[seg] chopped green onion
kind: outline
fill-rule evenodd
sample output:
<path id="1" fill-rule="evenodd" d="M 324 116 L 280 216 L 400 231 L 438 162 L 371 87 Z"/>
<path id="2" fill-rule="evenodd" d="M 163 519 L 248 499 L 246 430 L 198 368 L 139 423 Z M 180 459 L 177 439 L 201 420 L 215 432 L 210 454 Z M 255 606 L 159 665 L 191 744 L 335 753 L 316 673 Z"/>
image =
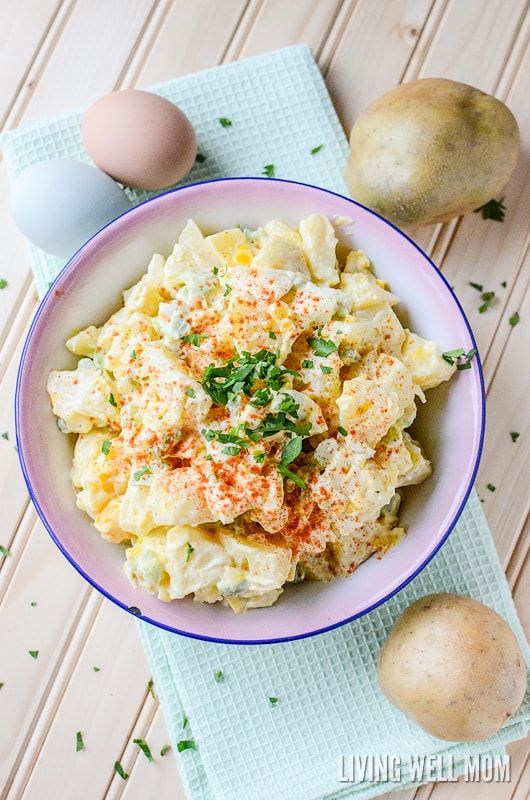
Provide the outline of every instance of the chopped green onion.
<path id="1" fill-rule="evenodd" d="M 115 761 L 114 768 L 114 769 L 117 773 L 123 780 L 127 780 L 129 776 L 123 769 L 119 761 Z"/>
<path id="2" fill-rule="evenodd" d="M 194 740 L 190 739 L 184 739 L 177 742 L 177 748 L 178 752 L 182 752 L 191 749 L 196 750 L 196 744 Z"/>
<path id="3" fill-rule="evenodd" d="M 145 740 L 140 738 L 133 739 L 133 743 L 137 744 L 145 755 L 149 762 L 153 761 L 153 757 L 149 747 Z"/>

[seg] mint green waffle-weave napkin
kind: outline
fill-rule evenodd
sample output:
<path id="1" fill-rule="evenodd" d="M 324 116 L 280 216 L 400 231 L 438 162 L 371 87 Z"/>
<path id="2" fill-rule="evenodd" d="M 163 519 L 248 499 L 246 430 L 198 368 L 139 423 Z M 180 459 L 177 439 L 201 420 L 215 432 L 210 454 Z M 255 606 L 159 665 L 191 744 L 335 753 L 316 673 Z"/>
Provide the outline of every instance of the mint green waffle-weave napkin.
<path id="1" fill-rule="evenodd" d="M 513 627 L 529 664 L 530 653 L 477 496 L 473 492 L 458 525 L 432 562 L 412 583 L 380 608 L 347 625 L 322 635 L 289 643 L 254 646 L 222 645 L 173 635 L 139 621 L 138 626 L 189 800 L 331 800 L 335 798 L 370 798 L 387 791 L 438 779 L 453 780 L 456 776 L 495 763 L 506 777 L 505 744 L 525 736 L 530 726 L 529 698 L 496 736 L 486 742 L 463 745 L 441 741 L 424 733 L 384 699 L 376 681 L 376 656 L 397 615 L 414 599 L 434 591 L 452 591 L 470 595 L 497 610 Z M 312 183 L 345 194 L 342 175 L 348 150 L 347 141 L 308 45 L 298 45 L 148 87 L 181 106 L 195 127 L 202 158 L 183 182 L 188 183 L 219 177 L 262 175 L 273 168 L 275 177 Z M 3 134 L 0 144 L 11 177 L 28 166 L 46 158 L 73 158 L 89 162 L 78 131 L 84 108 Z M 36 285 L 41 296 L 64 263 L 28 244 Z M 127 190 L 136 203 L 150 194 Z M 229 119 L 232 124 L 224 128 L 219 119 Z"/>

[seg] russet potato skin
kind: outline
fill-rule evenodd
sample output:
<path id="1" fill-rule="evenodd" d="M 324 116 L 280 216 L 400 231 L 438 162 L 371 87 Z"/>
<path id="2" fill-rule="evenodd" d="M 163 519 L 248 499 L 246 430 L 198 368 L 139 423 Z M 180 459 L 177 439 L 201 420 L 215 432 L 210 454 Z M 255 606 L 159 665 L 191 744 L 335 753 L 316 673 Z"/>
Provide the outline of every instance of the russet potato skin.
<path id="1" fill-rule="evenodd" d="M 480 741 L 494 735 L 521 705 L 526 689 L 526 668 L 523 656 L 515 635 L 504 619 L 489 607 L 466 596 L 450 593 L 423 596 L 407 608 L 398 618 L 380 652 L 377 668 L 379 684 L 387 699 L 427 732 L 441 739 L 453 741 Z"/>
<path id="2" fill-rule="evenodd" d="M 446 221 L 476 209 L 498 195 L 505 186 L 515 167 L 519 152 L 520 136 L 518 125 L 511 111 L 501 101 L 469 85 L 445 79 L 425 78 L 401 84 L 375 101 L 358 117 L 350 132 L 350 152 L 344 176 L 351 197 L 380 214 L 399 227 L 406 228 Z"/>

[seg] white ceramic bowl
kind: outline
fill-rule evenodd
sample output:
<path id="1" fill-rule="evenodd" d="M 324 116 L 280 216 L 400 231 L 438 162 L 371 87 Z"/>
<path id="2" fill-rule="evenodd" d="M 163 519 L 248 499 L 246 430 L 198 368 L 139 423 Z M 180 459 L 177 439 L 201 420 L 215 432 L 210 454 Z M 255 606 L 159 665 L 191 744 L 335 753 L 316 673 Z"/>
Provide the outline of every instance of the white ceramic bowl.
<path id="1" fill-rule="evenodd" d="M 252 230 L 276 217 L 294 225 L 313 212 L 352 219 L 352 224 L 339 230 L 346 245 L 365 251 L 378 273 L 403 300 L 397 310 L 403 322 L 422 336 L 436 340 L 444 351 L 460 347 L 467 351 L 476 345 L 460 304 L 438 269 L 409 238 L 371 211 L 337 194 L 304 184 L 260 178 L 237 178 L 192 185 L 163 194 L 130 210 L 99 232 L 74 255 L 51 287 L 37 311 L 21 357 L 15 404 L 18 451 L 33 503 L 52 538 L 71 564 L 97 589 L 120 606 L 165 629 L 201 639 L 237 643 L 262 643 L 294 639 L 319 633 L 341 625 L 375 608 L 406 585 L 434 556 L 457 522 L 473 485 L 482 447 L 484 423 L 484 391 L 480 361 L 474 357 L 471 369 L 457 372 L 449 384 L 431 391 L 428 404 L 420 410 L 415 430 L 434 466 L 434 475 L 419 487 L 409 487 L 401 516 L 409 535 L 381 559 L 370 559 L 346 579 L 338 578 L 328 583 L 307 583 L 288 587 L 274 607 L 237 614 L 227 608 L 181 600 L 167 604 L 130 584 L 123 570 L 124 554 L 120 548 L 105 541 L 76 506 L 70 475 L 72 449 L 70 439 L 58 430 L 46 391 L 46 379 L 51 369 L 73 368 L 75 361 L 63 345 L 71 332 L 91 324 L 102 324 L 121 303 L 121 291 L 140 278 L 153 251 L 168 254 L 187 218 L 193 218 L 209 233 L 239 224 Z"/>

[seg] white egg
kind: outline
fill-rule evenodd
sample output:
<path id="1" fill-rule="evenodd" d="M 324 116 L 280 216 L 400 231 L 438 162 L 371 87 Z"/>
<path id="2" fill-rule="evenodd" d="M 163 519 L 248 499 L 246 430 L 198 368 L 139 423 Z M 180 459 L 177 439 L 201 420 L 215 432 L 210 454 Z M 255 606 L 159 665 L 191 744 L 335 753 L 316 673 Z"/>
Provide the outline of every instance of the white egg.
<path id="1" fill-rule="evenodd" d="M 18 175 L 13 182 L 10 197 L 11 214 L 16 224 L 29 240 L 44 251 L 63 258 L 69 258 L 90 238 L 104 226 L 130 208 L 132 204 L 128 197 L 112 178 L 96 168 L 82 162 L 60 159 L 52 159 L 34 164 Z"/>

